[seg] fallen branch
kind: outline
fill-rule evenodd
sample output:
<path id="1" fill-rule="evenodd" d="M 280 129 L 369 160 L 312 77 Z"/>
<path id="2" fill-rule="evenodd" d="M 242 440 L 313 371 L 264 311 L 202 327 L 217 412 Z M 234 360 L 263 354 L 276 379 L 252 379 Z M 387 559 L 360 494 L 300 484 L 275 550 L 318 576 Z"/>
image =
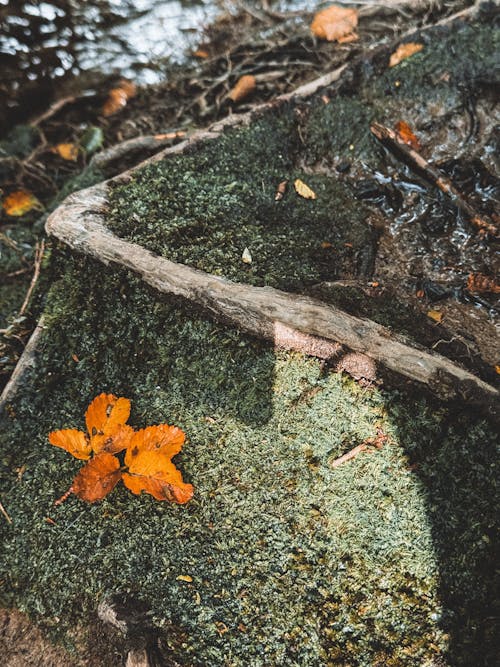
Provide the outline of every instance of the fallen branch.
<path id="1" fill-rule="evenodd" d="M 488 406 L 494 413 L 498 413 L 500 392 L 474 375 L 441 356 L 423 349 L 418 349 L 386 328 L 368 319 L 355 317 L 334 306 L 318 300 L 268 287 L 255 287 L 238 283 L 185 266 L 156 255 L 140 246 L 117 237 L 106 228 L 105 223 L 108 197 L 108 185 L 101 184 L 73 194 L 48 218 L 46 225 L 48 233 L 55 236 L 75 250 L 92 256 L 107 264 L 111 262 L 127 268 L 140 275 L 143 280 L 160 292 L 182 297 L 197 304 L 214 317 L 253 335 L 276 342 L 283 327 L 331 342 L 339 341 L 352 350 L 364 353 L 388 368 L 413 380 L 426 384 L 440 396 L 448 398 L 461 398 L 472 404 Z"/>
<path id="2" fill-rule="evenodd" d="M 373 123 L 370 128 L 376 138 L 393 152 L 401 154 L 410 167 L 424 174 L 427 179 L 433 183 L 445 194 L 449 197 L 455 206 L 465 213 L 475 227 L 494 236 L 498 236 L 499 230 L 494 224 L 485 217 L 480 215 L 446 175 L 437 168 L 429 163 L 415 150 L 401 140 L 396 132 L 378 123 Z"/>
<path id="3" fill-rule="evenodd" d="M 44 329 L 44 319 L 42 315 L 37 326 L 33 332 L 8 382 L 4 388 L 0 397 L 0 415 L 7 404 L 13 397 L 21 383 L 27 371 L 34 366 L 35 360 L 35 356 L 38 342 Z"/>
<path id="4" fill-rule="evenodd" d="M 119 160 L 123 161 L 135 155 L 140 154 L 147 155 L 160 150 L 166 146 L 171 145 L 174 139 L 185 138 L 186 131 L 174 131 L 168 133 L 153 135 L 144 135 L 127 140 L 117 144 L 94 155 L 90 162 L 90 166 L 102 169 L 106 168 L 112 163 Z M 120 170 L 123 171 L 123 165 Z"/>

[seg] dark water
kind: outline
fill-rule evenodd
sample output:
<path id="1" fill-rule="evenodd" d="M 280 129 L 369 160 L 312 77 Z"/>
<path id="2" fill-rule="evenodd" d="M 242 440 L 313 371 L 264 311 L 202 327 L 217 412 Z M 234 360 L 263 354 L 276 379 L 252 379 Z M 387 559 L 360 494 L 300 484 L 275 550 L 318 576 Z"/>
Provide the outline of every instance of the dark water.
<path id="1" fill-rule="evenodd" d="M 168 63 L 181 60 L 188 49 L 199 41 L 203 29 L 218 10 L 215 2 L 208 0 L 93 0 L 89 1 L 53 0 L 46 2 L 15 0 L 0 0 L 0 94 L 5 102 L 0 109 L 0 125 L 3 129 L 46 107 L 51 98 L 60 97 L 82 87 L 95 85 L 105 76 L 116 74 L 134 79 L 137 83 L 154 83 L 167 76 Z"/>

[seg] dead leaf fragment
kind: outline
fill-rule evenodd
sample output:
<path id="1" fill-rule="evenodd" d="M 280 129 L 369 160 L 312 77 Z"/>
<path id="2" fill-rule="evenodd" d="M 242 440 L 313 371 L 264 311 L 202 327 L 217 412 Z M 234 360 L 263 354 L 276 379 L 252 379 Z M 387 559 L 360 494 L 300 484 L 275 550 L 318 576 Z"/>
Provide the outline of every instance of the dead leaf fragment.
<path id="1" fill-rule="evenodd" d="M 275 195 L 275 201 L 279 201 L 282 200 L 286 192 L 288 181 L 289 180 L 284 180 L 279 183 Z"/>
<path id="2" fill-rule="evenodd" d="M 254 90 L 256 86 L 256 81 L 255 76 L 251 75 L 244 75 L 239 79 L 235 85 L 228 94 L 228 98 L 232 100 L 234 103 L 238 103 L 251 94 Z"/>
<path id="3" fill-rule="evenodd" d="M 443 317 L 443 313 L 439 311 L 435 310 L 430 310 L 427 312 L 427 316 L 431 319 L 435 321 L 436 323 L 440 323 L 442 321 Z"/>
<path id="4" fill-rule="evenodd" d="M 184 131 L 175 131 L 167 133 L 154 135 L 154 138 L 159 141 L 180 138 L 186 136 L 186 132 Z"/>
<path id="5" fill-rule="evenodd" d="M 119 83 L 117 87 L 110 90 L 108 97 L 102 108 L 102 114 L 107 117 L 113 115 L 125 107 L 129 99 L 130 99 L 136 95 L 136 87 L 134 83 L 123 78 Z"/>
<path id="6" fill-rule="evenodd" d="M 358 14 L 357 10 L 332 5 L 318 12 L 314 17 L 311 27 L 311 31 L 316 37 L 330 41 L 337 41 L 340 43 L 350 42 L 359 38 L 355 32 L 358 23 Z"/>
<path id="7" fill-rule="evenodd" d="M 90 458 L 92 450 L 86 434 L 81 431 L 74 429 L 64 429 L 49 433 L 49 442 L 53 445 L 61 448 L 67 451 L 77 459 L 86 460 Z"/>
<path id="8" fill-rule="evenodd" d="M 187 575 L 180 575 L 176 577 L 176 580 L 181 581 L 188 582 L 186 583 L 191 583 L 193 582 L 193 578 L 191 576 Z"/>
<path id="9" fill-rule="evenodd" d="M 252 257 L 250 252 L 248 248 L 246 246 L 241 257 L 243 263 L 250 264 L 252 263 Z"/>
<path id="10" fill-rule="evenodd" d="M 190 500 L 194 491 L 192 485 L 183 482 L 181 473 L 169 459 L 160 451 L 143 451 L 136 455 L 129 466 L 129 472 L 122 475 L 123 482 L 136 496 L 144 492 L 150 494 L 158 500 L 166 500 L 183 504 Z"/>
<path id="11" fill-rule="evenodd" d="M 7 215 L 14 217 L 20 217 L 34 209 L 42 209 L 43 207 L 39 201 L 31 192 L 24 190 L 19 190 L 11 193 L 4 199 L 2 205 Z"/>
<path id="12" fill-rule="evenodd" d="M 106 452 L 97 453 L 79 472 L 74 479 L 72 486 L 73 493 L 83 500 L 93 503 L 102 499 L 111 492 L 121 478 L 121 473 L 119 460 L 114 456 Z"/>
<path id="13" fill-rule="evenodd" d="M 496 294 L 500 293 L 500 286 L 495 279 L 480 273 L 472 273 L 468 275 L 467 284 L 467 288 L 470 292 L 479 293 L 492 293 Z"/>
<path id="14" fill-rule="evenodd" d="M 67 161 L 76 161 L 78 157 L 78 146 L 73 143 L 58 143 L 52 150 L 52 152 L 56 153 L 62 158 Z"/>
<path id="15" fill-rule="evenodd" d="M 417 151 L 421 151 L 421 146 L 419 141 L 417 137 L 412 130 L 409 124 L 404 121 L 398 121 L 395 126 L 395 130 L 397 134 L 400 141 L 408 145 L 412 148 Z"/>
<path id="16" fill-rule="evenodd" d="M 297 193 L 300 196 L 306 199 L 316 199 L 316 195 L 314 191 L 306 184 L 300 179 L 296 179 L 294 182 L 294 186 Z"/>
<path id="17" fill-rule="evenodd" d="M 423 50 L 424 45 L 420 43 L 409 42 L 407 43 L 401 44 L 391 56 L 389 62 L 389 67 L 394 67 L 407 58 Z"/>

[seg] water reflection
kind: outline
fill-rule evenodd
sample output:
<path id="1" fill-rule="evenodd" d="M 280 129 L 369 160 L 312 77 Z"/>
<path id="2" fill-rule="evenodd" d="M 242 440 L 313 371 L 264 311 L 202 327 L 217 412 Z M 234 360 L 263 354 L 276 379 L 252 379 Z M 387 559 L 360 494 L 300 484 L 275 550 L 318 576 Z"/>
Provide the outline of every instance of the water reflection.
<path id="1" fill-rule="evenodd" d="M 0 0 L 0 92 L 7 102 L 0 112 L 0 124 L 9 124 L 33 113 L 71 81 L 85 73 L 86 81 L 91 83 L 101 76 L 115 73 L 132 78 L 140 83 L 152 83 L 161 79 L 167 59 L 179 60 L 188 46 L 196 41 L 196 35 L 215 11 L 215 3 L 208 0 L 168 0 L 161 2 L 153 0 L 51 0 L 47 2 L 28 2 L 21 0 Z"/>

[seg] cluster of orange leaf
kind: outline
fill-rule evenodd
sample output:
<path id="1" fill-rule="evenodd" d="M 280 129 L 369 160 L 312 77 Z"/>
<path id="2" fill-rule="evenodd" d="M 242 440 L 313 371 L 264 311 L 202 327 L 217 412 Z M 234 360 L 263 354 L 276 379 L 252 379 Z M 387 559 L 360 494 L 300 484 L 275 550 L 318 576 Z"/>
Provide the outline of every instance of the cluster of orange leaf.
<path id="1" fill-rule="evenodd" d="M 75 458 L 89 461 L 77 474 L 67 495 L 73 493 L 83 500 L 92 503 L 102 499 L 113 490 L 120 479 L 136 496 L 144 491 L 159 500 L 166 500 L 182 504 L 188 502 L 193 494 L 193 486 L 183 482 L 181 473 L 170 459 L 181 451 L 185 438 L 184 432 L 177 427 L 162 424 L 135 431 L 126 423 L 130 414 L 130 400 L 103 393 L 95 398 L 88 407 L 85 417 L 87 433 L 75 429 L 55 430 L 48 435 L 50 443 L 71 453 Z M 116 454 L 125 451 L 123 467 Z"/>

